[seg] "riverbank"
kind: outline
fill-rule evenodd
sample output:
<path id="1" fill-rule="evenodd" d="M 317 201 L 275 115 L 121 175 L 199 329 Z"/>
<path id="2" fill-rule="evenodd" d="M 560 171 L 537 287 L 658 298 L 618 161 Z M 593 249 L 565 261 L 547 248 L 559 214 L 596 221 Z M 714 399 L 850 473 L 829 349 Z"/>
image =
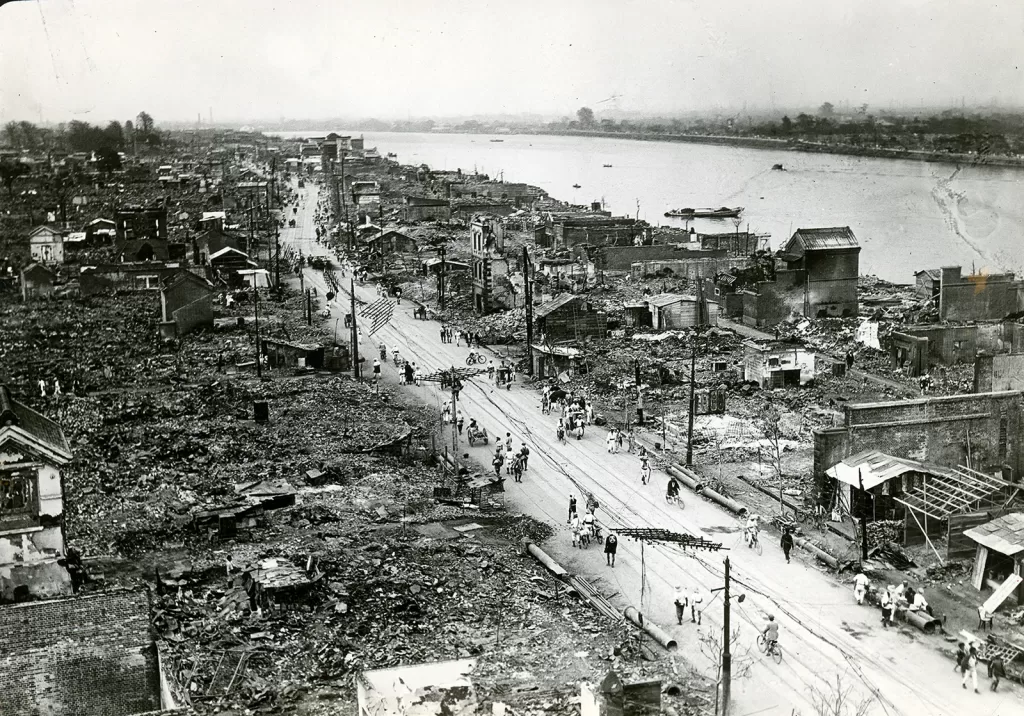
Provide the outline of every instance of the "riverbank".
<path id="1" fill-rule="evenodd" d="M 959 165 L 963 164 L 1006 167 L 1024 167 L 1024 157 L 960 154 L 877 147 L 865 147 L 843 144 L 826 144 L 796 140 L 720 135 L 656 134 L 637 132 L 616 132 L 573 130 L 550 130 L 538 129 L 518 132 L 525 135 L 541 135 L 622 139 L 652 142 L 679 142 L 720 146 L 731 146 L 756 149 L 895 159 Z"/>

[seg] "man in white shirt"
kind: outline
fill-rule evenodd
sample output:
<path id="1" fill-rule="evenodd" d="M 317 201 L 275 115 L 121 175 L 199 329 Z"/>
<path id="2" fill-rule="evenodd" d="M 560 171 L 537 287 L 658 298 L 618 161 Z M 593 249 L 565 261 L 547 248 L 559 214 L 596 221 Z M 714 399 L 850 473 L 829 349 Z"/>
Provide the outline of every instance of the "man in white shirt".
<path id="1" fill-rule="evenodd" d="M 675 590 L 674 601 L 678 625 L 682 624 L 688 602 L 687 594 L 683 586 L 679 585 Z"/>
<path id="2" fill-rule="evenodd" d="M 869 578 L 861 571 L 859 571 L 854 580 L 854 590 L 857 603 L 862 605 L 864 601 L 870 582 Z"/>

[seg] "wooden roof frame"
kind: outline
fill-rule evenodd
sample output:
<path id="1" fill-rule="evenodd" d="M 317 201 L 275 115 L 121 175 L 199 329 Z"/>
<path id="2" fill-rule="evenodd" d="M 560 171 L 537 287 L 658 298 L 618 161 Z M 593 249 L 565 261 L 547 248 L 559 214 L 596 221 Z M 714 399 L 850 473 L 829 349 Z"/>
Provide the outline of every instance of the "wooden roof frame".
<path id="1" fill-rule="evenodd" d="M 1015 486 L 999 478 L 962 466 L 958 466 L 949 473 L 942 475 L 924 474 L 923 485 L 904 494 L 902 498 L 894 498 L 895 501 L 913 511 L 934 519 L 945 520 L 951 515 L 966 512 L 974 504 L 999 492 L 1005 488 Z"/>

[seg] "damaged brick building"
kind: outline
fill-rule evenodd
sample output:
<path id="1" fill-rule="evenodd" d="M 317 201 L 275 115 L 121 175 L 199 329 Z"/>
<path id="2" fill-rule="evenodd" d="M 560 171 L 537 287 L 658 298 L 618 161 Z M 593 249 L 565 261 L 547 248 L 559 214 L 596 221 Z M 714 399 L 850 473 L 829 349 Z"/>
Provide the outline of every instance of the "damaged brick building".
<path id="1" fill-rule="evenodd" d="M 840 426 L 814 430 L 814 474 L 819 480 L 829 468 L 857 452 L 875 448 L 888 455 L 951 467 L 962 465 L 981 472 L 1000 475 L 1009 482 L 1017 482 L 1024 466 L 1024 415 L 1024 397 L 1017 391 L 934 397 L 909 400 L 847 405 Z"/>

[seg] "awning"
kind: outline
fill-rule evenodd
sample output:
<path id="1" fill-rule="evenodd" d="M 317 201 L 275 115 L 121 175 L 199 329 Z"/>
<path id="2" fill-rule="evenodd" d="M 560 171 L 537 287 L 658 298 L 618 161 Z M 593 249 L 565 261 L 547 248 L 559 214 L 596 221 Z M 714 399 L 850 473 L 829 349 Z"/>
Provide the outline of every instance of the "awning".
<path id="1" fill-rule="evenodd" d="M 991 550 L 1007 556 L 1012 556 L 1024 551 L 1024 513 L 1011 513 L 963 532 L 965 536 Z"/>
<path id="2" fill-rule="evenodd" d="M 839 481 L 865 490 L 869 490 L 889 480 L 900 476 L 908 472 L 918 472 L 932 475 L 951 473 L 952 470 L 938 466 L 924 464 L 910 459 L 893 457 L 876 450 L 866 450 L 845 459 L 826 471 L 826 475 Z"/>

